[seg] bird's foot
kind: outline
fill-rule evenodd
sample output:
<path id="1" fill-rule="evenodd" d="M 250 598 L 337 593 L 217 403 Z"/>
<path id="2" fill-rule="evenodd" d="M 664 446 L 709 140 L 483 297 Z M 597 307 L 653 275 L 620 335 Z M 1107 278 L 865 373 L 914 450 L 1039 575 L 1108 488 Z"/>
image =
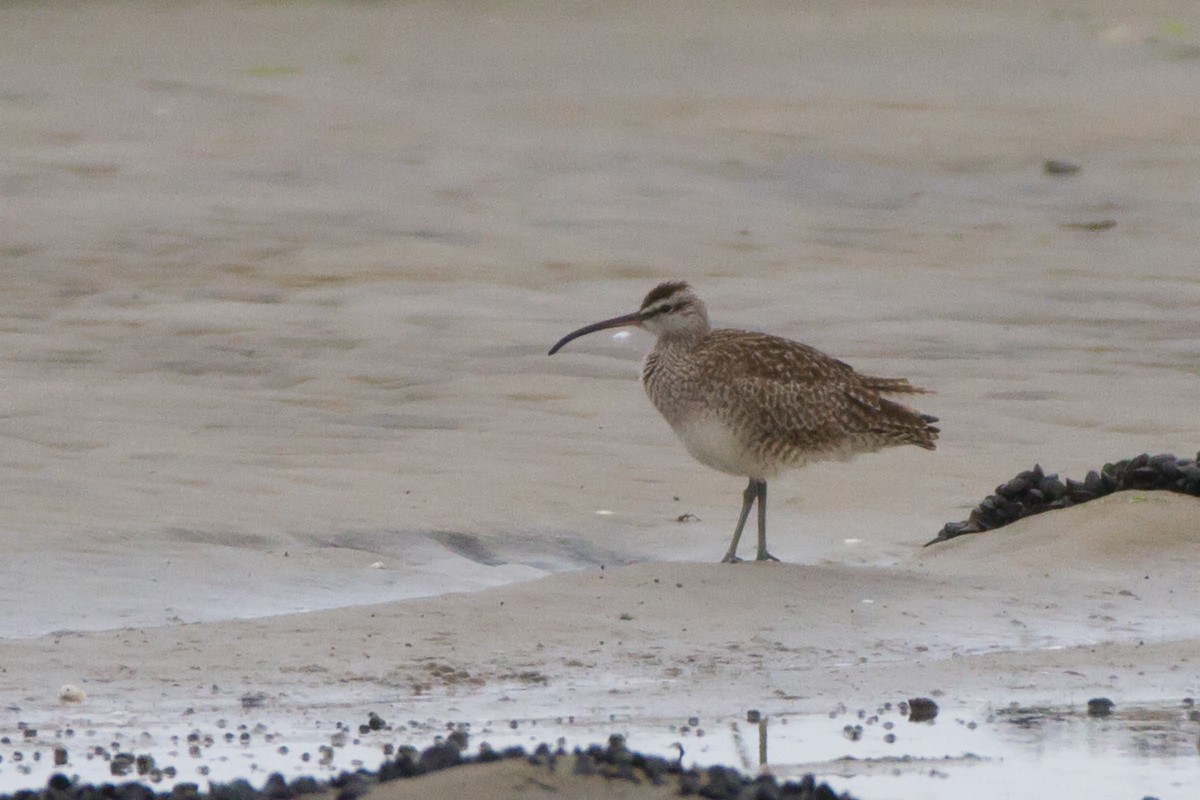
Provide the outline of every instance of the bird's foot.
<path id="1" fill-rule="evenodd" d="M 781 560 L 772 555 L 768 552 L 764 550 L 765 551 L 759 551 L 756 558 L 757 561 L 772 561 L 777 562 Z"/>
<path id="2" fill-rule="evenodd" d="M 742 559 L 737 556 L 733 553 L 728 553 L 722 558 L 721 563 L 741 563 Z"/>

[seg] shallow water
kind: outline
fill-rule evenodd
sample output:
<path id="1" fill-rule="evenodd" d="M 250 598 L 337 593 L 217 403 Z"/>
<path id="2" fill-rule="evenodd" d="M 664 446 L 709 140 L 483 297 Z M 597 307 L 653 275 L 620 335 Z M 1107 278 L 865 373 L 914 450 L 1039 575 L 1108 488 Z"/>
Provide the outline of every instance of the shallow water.
<path id="1" fill-rule="evenodd" d="M 69 728 L 38 729 L 35 737 L 22 737 L 23 730 L 1 731 L 13 741 L 0 747 L 0 793 L 43 784 L 55 771 L 93 783 L 139 779 L 164 792 L 178 782 L 226 782 L 244 777 L 259 787 L 273 771 L 290 780 L 306 774 L 329 779 L 346 770 L 377 769 L 390 748 L 408 745 L 423 749 L 455 729 L 470 733 L 469 754 L 485 741 L 497 751 L 516 744 L 531 752 L 542 743 L 571 750 L 603 742 L 615 731 L 625 736 L 631 749 L 673 760 L 681 756 L 686 766 L 730 765 L 752 776 L 765 769 L 781 780 L 799 780 L 806 772 L 858 797 L 958 798 L 966 795 L 991 800 L 1053 791 L 1063 796 L 1152 796 L 1164 800 L 1192 797 L 1200 772 L 1197 754 L 1200 720 L 1189 703 L 1121 708 L 1105 718 L 1088 717 L 1086 709 L 1033 707 L 945 709 L 931 722 L 912 722 L 891 703 L 870 709 L 833 708 L 828 715 L 784 715 L 753 722 L 726 719 L 646 720 L 564 718 L 487 720 L 472 725 L 439 720 L 389 720 L 386 730 L 359 731 L 367 719 L 345 719 L 335 707 L 314 708 L 305 719 L 283 724 L 253 710 L 217 717 L 201 709 L 186 726 L 164 727 L 150 720 L 129 720 L 131 731 L 105 736 L 102 720 L 80 720 Z M 112 770 L 118 753 L 152 758 L 153 768 L 139 774 L 135 766 L 123 775 Z M 55 747 L 66 750 L 66 764 L 53 764 Z"/>

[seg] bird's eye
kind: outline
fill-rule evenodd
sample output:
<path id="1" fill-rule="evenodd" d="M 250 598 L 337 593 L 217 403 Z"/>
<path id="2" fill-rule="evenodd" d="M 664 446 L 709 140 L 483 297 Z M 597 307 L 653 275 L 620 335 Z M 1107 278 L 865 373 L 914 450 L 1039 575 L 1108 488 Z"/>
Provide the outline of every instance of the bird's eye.
<path id="1" fill-rule="evenodd" d="M 661 314 L 669 313 L 675 308 L 669 304 L 664 304 L 658 307 L 657 312 Z"/>

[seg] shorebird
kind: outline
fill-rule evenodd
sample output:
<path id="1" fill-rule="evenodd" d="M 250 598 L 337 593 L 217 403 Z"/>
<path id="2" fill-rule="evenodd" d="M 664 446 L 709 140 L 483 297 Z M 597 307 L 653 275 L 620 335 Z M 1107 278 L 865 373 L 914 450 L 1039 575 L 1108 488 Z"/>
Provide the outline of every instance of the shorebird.
<path id="1" fill-rule="evenodd" d="M 758 505 L 757 560 L 777 560 L 766 547 L 766 481 L 784 471 L 822 460 L 845 460 L 858 454 L 909 443 L 933 451 L 939 431 L 935 417 L 919 413 L 882 395 L 929 393 L 901 378 L 882 378 L 861 374 L 845 363 L 804 344 L 767 334 L 735 329 L 711 329 L 705 305 L 687 283 L 667 281 L 650 290 L 637 311 L 584 326 L 564 336 L 548 351 L 551 356 L 575 338 L 604 329 L 630 326 L 645 329 L 658 338 L 642 364 L 641 379 L 648 396 L 694 458 L 719 471 L 748 478 L 738 522 L 723 562 L 738 562 L 738 544 L 752 507 Z"/>

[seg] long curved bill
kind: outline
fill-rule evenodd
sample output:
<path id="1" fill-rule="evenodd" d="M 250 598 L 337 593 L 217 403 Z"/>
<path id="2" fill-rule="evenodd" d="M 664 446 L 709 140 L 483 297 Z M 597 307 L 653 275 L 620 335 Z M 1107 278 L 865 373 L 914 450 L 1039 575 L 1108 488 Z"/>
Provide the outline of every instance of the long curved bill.
<path id="1" fill-rule="evenodd" d="M 642 315 L 640 311 L 587 325 L 568 334 L 562 338 L 550 348 L 548 355 L 553 355 L 569 342 L 575 339 L 594 332 L 610 328 L 641 325 Z"/>

